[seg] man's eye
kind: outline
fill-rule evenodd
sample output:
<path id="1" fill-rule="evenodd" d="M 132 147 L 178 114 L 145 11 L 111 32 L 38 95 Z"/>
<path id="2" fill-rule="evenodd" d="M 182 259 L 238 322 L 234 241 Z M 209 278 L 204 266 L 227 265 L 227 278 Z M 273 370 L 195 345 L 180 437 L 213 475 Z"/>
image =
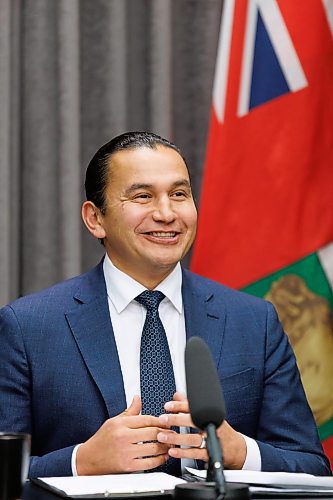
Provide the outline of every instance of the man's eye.
<path id="1" fill-rule="evenodd" d="M 186 195 L 187 194 L 183 191 L 177 191 L 173 193 L 172 196 L 177 197 L 185 197 Z"/>
<path id="2" fill-rule="evenodd" d="M 140 193 L 136 195 L 135 195 L 134 199 L 149 199 L 151 196 L 147 193 Z"/>

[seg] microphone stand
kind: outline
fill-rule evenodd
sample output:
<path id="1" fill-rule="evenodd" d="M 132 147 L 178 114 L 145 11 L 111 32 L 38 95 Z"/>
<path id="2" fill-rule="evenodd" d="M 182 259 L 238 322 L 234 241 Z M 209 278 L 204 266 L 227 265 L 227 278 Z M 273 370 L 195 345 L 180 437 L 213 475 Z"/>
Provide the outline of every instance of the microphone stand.
<path id="1" fill-rule="evenodd" d="M 214 424 L 210 423 L 205 430 L 207 434 L 207 447 L 209 459 L 208 465 L 207 476 L 206 482 L 213 482 L 215 487 L 216 495 L 216 499 L 219 500 L 225 498 L 226 490 L 223 463 L 223 457 L 221 445 L 216 432 L 216 428 Z"/>
<path id="2" fill-rule="evenodd" d="M 250 500 L 250 495 L 248 486 L 244 484 L 232 483 L 226 484 L 224 475 L 223 458 L 221 444 L 216 432 L 216 427 L 212 422 L 204 428 L 207 435 L 207 450 L 209 458 L 206 482 L 192 482 L 176 485 L 173 498 L 175 500 Z"/>
<path id="3" fill-rule="evenodd" d="M 190 411 L 194 425 L 199 429 L 207 433 L 207 450 L 209 461 L 206 482 L 196 480 L 176 485 L 174 492 L 173 500 L 250 500 L 249 486 L 235 483 L 226 483 L 224 478 L 223 457 L 221 446 L 216 430 L 224 421 L 226 410 L 222 390 L 217 371 L 208 347 L 200 337 L 193 337 L 188 340 L 185 351 L 185 362 L 187 389 Z M 204 368 L 203 372 L 198 370 L 198 365 Z"/>

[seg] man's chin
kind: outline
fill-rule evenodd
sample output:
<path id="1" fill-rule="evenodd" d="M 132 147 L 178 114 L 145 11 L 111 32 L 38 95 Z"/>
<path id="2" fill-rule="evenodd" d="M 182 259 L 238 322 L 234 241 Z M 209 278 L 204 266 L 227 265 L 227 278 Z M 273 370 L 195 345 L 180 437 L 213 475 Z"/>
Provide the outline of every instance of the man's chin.
<path id="1" fill-rule="evenodd" d="M 152 265 L 158 269 L 158 268 L 165 269 L 169 267 L 174 268 L 179 261 L 183 258 L 183 254 L 184 253 L 180 252 L 175 253 L 175 252 L 164 251 L 162 252 L 157 252 L 151 255 L 150 263 L 154 264 Z"/>
<path id="2" fill-rule="evenodd" d="M 162 280 L 170 274 L 176 266 L 179 261 L 178 259 L 172 259 L 153 257 L 155 258 L 146 263 L 146 266 L 142 261 L 142 266 L 140 267 L 140 271 L 147 276 L 155 277 L 157 279 Z"/>
<path id="3" fill-rule="evenodd" d="M 152 268 L 156 270 L 157 273 L 159 271 L 157 270 L 165 271 L 170 270 L 170 272 L 172 271 L 179 261 L 177 258 L 177 260 L 163 259 L 156 259 L 153 264 Z"/>

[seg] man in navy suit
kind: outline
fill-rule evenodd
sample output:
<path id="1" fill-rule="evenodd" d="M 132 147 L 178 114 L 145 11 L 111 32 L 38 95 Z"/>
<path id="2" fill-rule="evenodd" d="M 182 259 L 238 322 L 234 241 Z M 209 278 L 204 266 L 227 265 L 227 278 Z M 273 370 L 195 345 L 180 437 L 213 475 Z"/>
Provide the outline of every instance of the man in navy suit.
<path id="1" fill-rule="evenodd" d="M 182 269 L 179 263 L 191 246 L 195 237 L 197 216 L 186 163 L 177 147 L 161 137 L 146 132 L 132 132 L 115 138 L 98 150 L 88 166 L 85 184 L 87 199 L 82 208 L 83 219 L 89 231 L 104 244 L 106 255 L 102 262 L 90 272 L 18 300 L 2 309 L 0 315 L 0 430 L 32 433 L 32 454 L 29 477 L 80 474 L 102 474 L 150 470 L 165 463 L 169 458 L 208 460 L 202 435 L 187 431 L 192 425 L 185 395 L 185 381 L 183 357 L 186 339 L 194 335 L 202 337 L 211 349 L 225 394 L 228 420 L 217 430 L 224 450 L 226 468 L 305 472 L 321 475 L 330 474 L 328 462 L 322 450 L 313 417 L 306 400 L 293 354 L 273 307 L 267 302 L 230 289 Z M 140 380 L 140 339 L 147 311 L 134 299 L 146 289 L 160 291 L 165 296 L 159 307 L 159 313 L 168 341 L 177 391 L 171 401 L 165 401 L 166 415 L 141 415 Z M 170 426 L 182 427 L 182 432 L 171 431 Z"/>

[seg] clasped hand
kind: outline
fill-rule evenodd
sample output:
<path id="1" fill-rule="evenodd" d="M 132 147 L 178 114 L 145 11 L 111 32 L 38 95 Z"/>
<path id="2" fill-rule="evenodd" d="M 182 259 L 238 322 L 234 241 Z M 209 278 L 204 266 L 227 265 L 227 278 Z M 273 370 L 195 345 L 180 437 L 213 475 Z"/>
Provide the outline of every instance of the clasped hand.
<path id="1" fill-rule="evenodd" d="M 156 417 L 149 415 L 141 415 L 141 400 L 139 396 L 134 396 L 132 403 L 125 411 L 118 415 L 105 421 L 95 434 L 77 449 L 76 466 L 79 475 L 91 475 L 134 472 L 152 469 L 161 465 L 171 456 L 175 458 L 187 458 L 203 460 L 207 460 L 207 450 L 199 447 L 202 443 L 202 435 L 189 433 L 179 434 L 169 428 L 173 426 L 190 428 L 194 426 L 189 413 L 188 400 L 181 393 L 175 393 L 173 400 L 165 404 L 165 410 L 169 413 Z M 218 436 L 223 444 L 225 465 L 230 468 L 241 468 L 245 460 L 246 454 L 246 445 L 243 437 L 225 421 L 218 430 Z"/>
<path id="2" fill-rule="evenodd" d="M 207 450 L 200 447 L 202 443 L 202 434 L 192 433 L 179 434 L 169 429 L 165 429 L 157 434 L 158 442 L 169 445 L 168 455 L 177 458 L 185 458 L 208 461 Z M 244 437 L 236 431 L 225 421 L 217 430 L 217 434 L 220 440 L 223 449 L 224 467 L 231 469 L 241 469 L 246 459 L 246 445 Z M 174 426 L 191 428 L 195 428 L 190 415 L 188 401 L 181 393 L 176 392 L 172 402 L 165 403 L 165 409 L 168 413 L 160 416 L 159 419 L 160 424 L 169 427 Z"/>

